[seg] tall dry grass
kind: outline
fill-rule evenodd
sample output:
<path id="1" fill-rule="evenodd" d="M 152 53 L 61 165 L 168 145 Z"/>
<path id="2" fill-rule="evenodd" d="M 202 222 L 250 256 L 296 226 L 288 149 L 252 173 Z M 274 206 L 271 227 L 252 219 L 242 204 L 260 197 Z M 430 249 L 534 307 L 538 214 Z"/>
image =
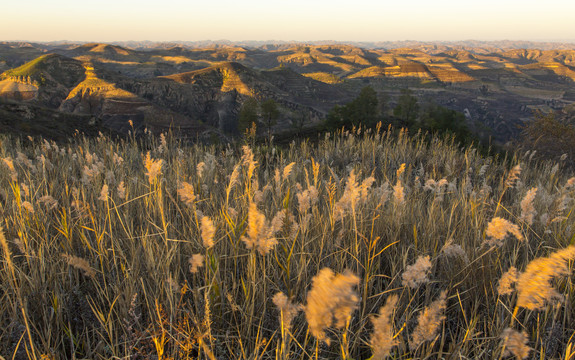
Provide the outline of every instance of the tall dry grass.
<path id="1" fill-rule="evenodd" d="M 169 135 L 124 141 L 76 136 L 68 146 L 37 139 L 2 138 L 0 149 L 0 234 L 2 270 L 0 274 L 0 353 L 6 358 L 189 359 L 428 358 L 494 358 L 506 356 L 567 359 L 571 357 L 575 322 L 572 269 L 573 263 L 575 181 L 561 163 L 534 162 L 529 154 L 482 156 L 473 148 L 460 148 L 450 140 L 378 130 L 328 134 L 316 143 L 296 142 L 283 148 L 269 147 L 184 145 Z"/>

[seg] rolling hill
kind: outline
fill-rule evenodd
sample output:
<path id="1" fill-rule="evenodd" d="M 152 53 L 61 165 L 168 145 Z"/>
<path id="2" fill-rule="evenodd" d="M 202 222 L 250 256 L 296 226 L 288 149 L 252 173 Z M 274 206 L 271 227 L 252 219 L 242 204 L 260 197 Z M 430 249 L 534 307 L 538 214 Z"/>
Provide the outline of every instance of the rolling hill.
<path id="1" fill-rule="evenodd" d="M 223 43 L 205 47 L 189 46 L 185 44 L 150 44 L 133 48 L 111 44 L 68 44 L 0 43 L 0 99 L 54 109 L 67 113 L 90 115 L 103 120 L 104 125 L 120 131 L 127 131 L 125 124 L 130 117 L 143 127 L 161 129 L 171 126 L 178 126 L 192 133 L 209 129 L 220 132 L 234 132 L 242 103 L 251 96 L 260 100 L 272 98 L 280 105 L 280 118 L 275 131 L 289 130 L 294 117 L 309 113 L 310 125 L 319 123 L 333 106 L 349 101 L 366 85 L 372 86 L 382 98 L 388 99 L 388 109 L 395 105 L 401 89 L 409 87 L 422 103 L 431 101 L 466 114 L 468 122 L 490 130 L 494 139 L 503 143 L 516 135 L 520 125 L 532 118 L 534 110 L 557 111 L 573 105 L 575 80 L 575 50 L 565 48 L 519 49 L 507 44 L 484 44 L 479 46 L 412 43 L 401 43 L 402 47 L 391 48 L 361 47 L 343 44 L 274 44 L 256 47 Z"/>

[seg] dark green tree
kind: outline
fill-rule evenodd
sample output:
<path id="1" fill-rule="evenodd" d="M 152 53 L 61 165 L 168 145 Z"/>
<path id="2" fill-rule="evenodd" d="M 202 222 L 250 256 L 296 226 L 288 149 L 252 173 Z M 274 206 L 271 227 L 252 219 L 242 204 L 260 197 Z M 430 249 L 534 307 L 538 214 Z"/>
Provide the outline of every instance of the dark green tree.
<path id="1" fill-rule="evenodd" d="M 462 113 L 431 103 L 425 106 L 421 113 L 419 121 L 420 127 L 431 132 L 442 133 L 452 133 L 458 141 L 465 143 L 472 140 L 472 135 L 467 126 L 465 117 Z"/>
<path id="2" fill-rule="evenodd" d="M 352 116 L 352 122 L 354 126 L 364 125 L 365 126 L 372 126 L 377 122 L 379 101 L 378 101 L 377 94 L 373 88 L 369 86 L 362 89 L 359 95 L 350 105 Z"/>
<path id="3" fill-rule="evenodd" d="M 298 134 L 301 133 L 306 123 L 308 123 L 311 116 L 309 112 L 305 111 L 307 112 L 298 112 L 293 115 L 292 125 L 295 130 L 296 130 Z"/>
<path id="4" fill-rule="evenodd" d="M 246 130 L 252 127 L 252 122 L 257 124 L 258 120 L 258 104 L 257 100 L 253 98 L 249 98 L 243 103 L 239 114 L 238 125 L 238 129 L 242 135 Z"/>
<path id="5" fill-rule="evenodd" d="M 260 107 L 265 128 L 266 127 L 268 135 L 268 140 L 271 141 L 271 132 L 272 128 L 276 123 L 280 113 L 276 102 L 272 99 L 268 99 L 262 103 Z"/>
<path id="6" fill-rule="evenodd" d="M 546 159 L 552 159 L 556 161 L 565 154 L 567 155 L 566 162 L 575 168 L 575 125 L 557 117 L 554 113 L 548 113 L 536 112 L 534 120 L 530 121 L 525 125 L 521 134 L 519 146 L 525 150 L 537 151 L 537 156 Z"/>
<path id="7" fill-rule="evenodd" d="M 403 126 L 410 128 L 414 126 L 419 112 L 419 106 L 417 98 L 412 95 L 414 93 L 408 89 L 402 89 L 401 94 L 399 98 L 396 106 L 393 111 L 394 115 L 401 120 Z"/>
<path id="8" fill-rule="evenodd" d="M 371 126 L 377 123 L 379 114 L 379 102 L 375 91 L 372 87 L 368 86 L 363 88 L 357 98 L 342 106 L 335 106 L 328 114 L 326 122 L 327 127 L 334 129 L 336 128 L 358 126 L 362 125 L 367 126 Z"/>

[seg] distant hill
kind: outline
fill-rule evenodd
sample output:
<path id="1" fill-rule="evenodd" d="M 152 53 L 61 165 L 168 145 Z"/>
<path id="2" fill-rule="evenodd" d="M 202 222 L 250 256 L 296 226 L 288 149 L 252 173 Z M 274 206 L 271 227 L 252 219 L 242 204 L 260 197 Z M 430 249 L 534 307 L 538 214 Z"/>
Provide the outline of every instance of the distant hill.
<path id="1" fill-rule="evenodd" d="M 135 122 L 139 127 L 160 130 L 172 126 L 191 136 L 207 131 L 234 132 L 242 104 L 250 97 L 260 100 L 273 99 L 280 105 L 280 116 L 274 131 L 289 130 L 296 118 L 306 117 L 308 127 L 320 123 L 334 105 L 343 104 L 354 98 L 364 86 L 371 85 L 381 99 L 385 99 L 387 111 L 394 107 L 402 89 L 410 88 L 422 104 L 432 102 L 466 114 L 469 125 L 500 143 L 517 136 L 521 124 L 532 119 L 534 110 L 559 112 L 574 107 L 575 98 L 575 47 L 569 44 L 514 42 L 510 41 L 492 42 L 469 41 L 453 43 L 398 42 L 355 45 L 330 42 L 320 42 L 307 44 L 283 42 L 264 43 L 254 42 L 233 43 L 224 41 L 205 43 L 173 43 L 131 42 L 110 44 L 92 43 L 0 43 L 0 99 L 58 110 L 62 113 L 96 117 L 103 126 L 122 132 L 129 131 L 128 120 Z M 570 118 L 574 113 L 566 110 L 562 115 Z"/>

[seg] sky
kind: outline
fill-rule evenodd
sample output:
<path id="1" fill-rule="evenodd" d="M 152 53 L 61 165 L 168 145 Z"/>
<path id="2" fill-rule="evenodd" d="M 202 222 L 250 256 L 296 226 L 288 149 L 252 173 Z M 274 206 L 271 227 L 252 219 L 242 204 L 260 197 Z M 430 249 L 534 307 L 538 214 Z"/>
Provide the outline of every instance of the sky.
<path id="1" fill-rule="evenodd" d="M 0 40 L 55 41 L 61 40 L 105 42 L 135 40 L 168 41 L 227 40 L 235 41 L 250 40 L 316 41 L 321 40 L 348 41 L 389 41 L 408 40 L 431 41 L 486 40 L 575 41 L 575 1 L 571 0 L 433 0 L 328 0 L 246 0 L 242 1 L 232 0 L 105 0 L 98 1 L 63 0 L 4 0 L 2 6 L 3 17 L 0 23 Z"/>

